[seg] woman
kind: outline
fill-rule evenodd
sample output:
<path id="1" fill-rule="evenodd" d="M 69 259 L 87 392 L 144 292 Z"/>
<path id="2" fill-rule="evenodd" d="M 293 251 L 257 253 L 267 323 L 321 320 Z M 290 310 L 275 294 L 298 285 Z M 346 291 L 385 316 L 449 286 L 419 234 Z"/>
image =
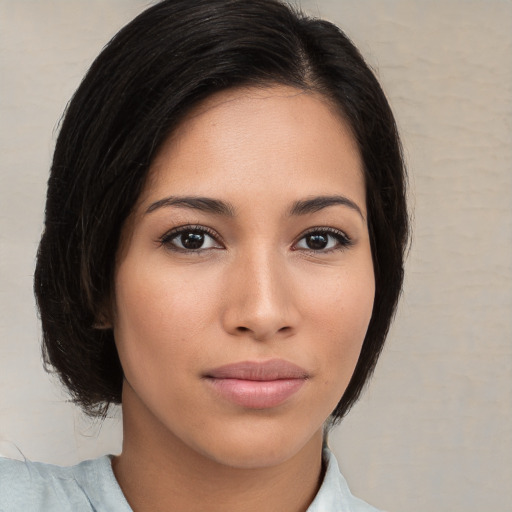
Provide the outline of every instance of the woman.
<path id="1" fill-rule="evenodd" d="M 58 138 L 48 186 L 45 226 L 37 258 L 35 290 L 42 321 L 45 357 L 79 405 L 92 416 L 104 416 L 112 403 L 123 405 L 123 450 L 119 456 L 105 457 L 70 468 L 3 460 L 0 465 L 0 507 L 7 510 L 370 511 L 375 509 L 352 496 L 326 444 L 327 431 L 346 414 L 360 394 L 377 361 L 401 290 L 407 229 L 404 166 L 393 116 L 377 81 L 351 42 L 332 23 L 308 18 L 275 0 L 166 0 L 150 8 L 119 32 L 95 61 L 69 105 Z"/>

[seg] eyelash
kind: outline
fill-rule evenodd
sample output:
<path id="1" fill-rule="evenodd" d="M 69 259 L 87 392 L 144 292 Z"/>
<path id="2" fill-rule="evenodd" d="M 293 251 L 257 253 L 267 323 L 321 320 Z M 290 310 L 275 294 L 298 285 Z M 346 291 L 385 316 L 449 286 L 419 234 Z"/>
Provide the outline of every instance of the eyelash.
<path id="1" fill-rule="evenodd" d="M 315 234 L 326 234 L 331 237 L 335 238 L 338 243 L 335 247 L 326 250 L 302 249 L 305 251 L 314 254 L 327 254 L 336 251 L 344 250 L 350 247 L 354 244 L 353 240 L 349 237 L 343 232 L 337 229 L 329 227 L 316 227 L 308 230 L 304 233 L 301 234 L 298 240 L 294 245 L 295 245 L 302 240 L 308 236 Z"/>
<path id="2" fill-rule="evenodd" d="M 172 244 L 172 241 L 180 236 L 180 235 L 188 233 L 196 233 L 205 234 L 209 236 L 219 244 L 219 238 L 218 234 L 209 228 L 198 225 L 187 225 L 175 228 L 164 234 L 159 240 L 160 245 L 165 247 L 172 251 L 186 253 L 199 253 L 208 249 L 185 249 L 177 247 Z"/>
<path id="3" fill-rule="evenodd" d="M 218 244 L 224 245 L 218 234 L 209 228 L 199 225 L 188 225 L 175 228 L 164 234 L 159 240 L 159 244 L 174 252 L 187 253 L 200 253 L 211 248 L 188 249 L 177 247 L 171 242 L 181 235 L 188 233 L 194 233 L 205 234 L 212 238 Z M 346 249 L 355 243 L 344 232 L 330 227 L 315 227 L 301 234 L 294 246 L 308 236 L 316 234 L 326 234 L 336 239 L 337 246 L 327 249 L 293 249 L 300 250 L 314 254 L 325 254 Z"/>

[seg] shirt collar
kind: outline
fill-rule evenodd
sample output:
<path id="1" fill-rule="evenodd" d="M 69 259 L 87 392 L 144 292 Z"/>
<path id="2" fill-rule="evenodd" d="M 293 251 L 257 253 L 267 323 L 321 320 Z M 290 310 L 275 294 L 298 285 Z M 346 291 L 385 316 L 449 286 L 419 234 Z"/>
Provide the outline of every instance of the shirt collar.
<path id="1" fill-rule="evenodd" d="M 307 510 L 307 512 L 379 512 L 378 510 L 352 495 L 344 478 L 341 473 L 336 459 L 334 455 L 327 446 L 324 446 L 323 453 L 323 459 L 326 466 L 326 470 L 322 484 L 315 498 Z"/>

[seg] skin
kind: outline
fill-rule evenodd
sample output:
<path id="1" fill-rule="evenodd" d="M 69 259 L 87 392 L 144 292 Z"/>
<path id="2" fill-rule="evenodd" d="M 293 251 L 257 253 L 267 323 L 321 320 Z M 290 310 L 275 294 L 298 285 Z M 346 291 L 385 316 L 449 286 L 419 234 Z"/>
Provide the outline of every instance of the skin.
<path id="1" fill-rule="evenodd" d="M 114 473 L 134 511 L 228 511 L 232 510 L 305 511 L 321 485 L 323 425 L 345 391 L 356 364 L 371 315 L 374 296 L 374 275 L 366 217 L 366 201 L 361 159 L 354 138 L 342 118 L 322 96 L 283 86 L 229 90 L 212 96 L 193 111 L 161 149 L 150 170 L 148 181 L 122 233 L 115 278 L 115 304 L 112 323 L 125 378 L 123 393 L 124 442 L 122 454 L 113 461 Z M 305 368 L 308 377 L 298 391 L 276 407 L 246 408 L 219 396 L 204 377 L 211 368 L 242 361 L 265 361 L 278 358 Z M 232 216 L 162 201 L 172 196 L 201 196 L 230 203 Z M 344 196 L 351 204 L 333 204 L 302 215 L 290 215 L 293 203 L 319 196 Z M 213 235 L 204 235 L 201 250 L 183 250 L 182 238 L 169 231 L 187 225 L 206 227 Z M 319 250 L 310 249 L 312 238 L 304 235 L 313 229 L 328 246 Z M 346 247 L 324 229 L 335 229 L 351 242 Z"/>

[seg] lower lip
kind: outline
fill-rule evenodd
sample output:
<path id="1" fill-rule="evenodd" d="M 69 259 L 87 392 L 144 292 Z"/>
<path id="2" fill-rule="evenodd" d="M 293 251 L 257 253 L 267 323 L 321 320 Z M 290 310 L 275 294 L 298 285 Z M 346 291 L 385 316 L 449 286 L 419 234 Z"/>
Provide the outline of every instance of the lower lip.
<path id="1" fill-rule="evenodd" d="M 207 380 L 222 397 L 235 404 L 246 408 L 257 409 L 265 409 L 279 406 L 300 390 L 306 380 L 302 378 L 283 379 L 266 381 L 245 380 L 228 378 L 208 378 Z"/>

